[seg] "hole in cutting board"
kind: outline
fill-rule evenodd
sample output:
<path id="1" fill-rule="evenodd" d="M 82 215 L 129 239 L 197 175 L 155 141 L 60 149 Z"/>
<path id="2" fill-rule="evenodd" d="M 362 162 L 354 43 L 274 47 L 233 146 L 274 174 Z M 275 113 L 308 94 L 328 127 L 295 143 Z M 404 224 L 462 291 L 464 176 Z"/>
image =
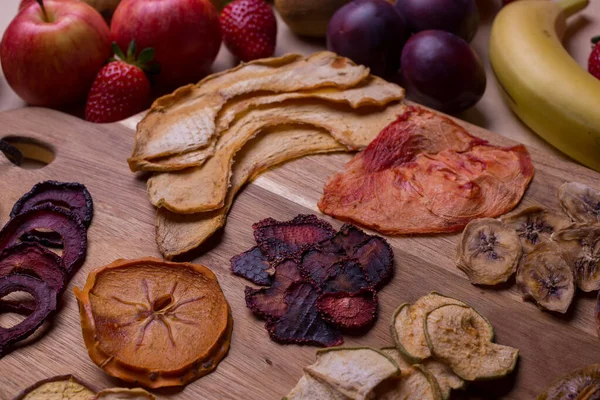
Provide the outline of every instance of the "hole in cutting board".
<path id="1" fill-rule="evenodd" d="M 36 139 L 19 136 L 8 136 L 1 139 L 14 147 L 22 153 L 23 157 L 22 163 L 18 166 L 24 169 L 39 169 L 44 167 L 53 162 L 55 158 L 55 154 L 54 150 L 51 146 Z"/>

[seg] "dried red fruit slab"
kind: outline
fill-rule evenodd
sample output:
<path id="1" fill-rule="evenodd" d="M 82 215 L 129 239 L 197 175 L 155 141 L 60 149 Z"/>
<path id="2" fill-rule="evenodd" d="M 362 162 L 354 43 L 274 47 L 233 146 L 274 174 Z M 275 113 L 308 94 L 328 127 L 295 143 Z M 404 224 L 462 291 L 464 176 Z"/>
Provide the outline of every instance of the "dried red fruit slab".
<path id="1" fill-rule="evenodd" d="M 274 270 L 265 254 L 261 251 L 259 247 L 255 246 L 249 250 L 236 256 L 232 257 L 230 261 L 231 265 L 231 269 L 234 274 L 247 279 L 256 284 L 266 286 L 271 285 L 273 281 L 272 277 Z"/>
<path id="2" fill-rule="evenodd" d="M 272 286 L 268 288 L 255 289 L 250 287 L 246 287 L 245 292 L 246 305 L 253 313 L 259 317 L 267 319 L 280 318 L 287 312 L 288 306 L 285 301 L 285 295 L 288 288 L 295 282 L 300 282 L 302 278 L 297 267 L 297 262 L 291 259 L 287 259 L 275 265 L 275 272 Z"/>
<path id="3" fill-rule="evenodd" d="M 56 232 L 61 235 L 64 245 L 61 264 L 66 271 L 70 276 L 81 264 L 85 258 L 87 247 L 87 234 L 86 229 L 79 217 L 71 212 L 51 205 L 42 205 L 24 212 L 16 216 L 8 222 L 0 232 L 0 251 L 18 243 L 23 235 L 36 230 L 50 230 Z"/>
<path id="4" fill-rule="evenodd" d="M 355 293 L 341 292 L 321 294 L 316 303 L 316 307 L 326 321 L 342 329 L 356 330 L 369 327 L 375 322 L 377 315 L 378 302 L 375 291 L 366 289 Z"/>
<path id="5" fill-rule="evenodd" d="M 36 306 L 35 310 L 21 322 L 10 328 L 4 328 L 0 327 L 0 357 L 6 354 L 10 345 L 29 337 L 57 308 L 57 293 L 53 290 L 44 282 L 34 277 L 23 275 L 10 275 L 0 279 L 0 298 L 15 292 L 25 292 L 31 294 L 35 300 Z"/>
<path id="6" fill-rule="evenodd" d="M 93 215 L 93 202 L 90 194 L 85 186 L 79 183 L 71 182 L 44 181 L 33 186 L 31 190 L 20 198 L 14 205 L 10 215 L 12 219 L 19 214 L 41 205 L 51 205 L 67 209 L 77 215 L 86 226 L 90 225 Z"/>
<path id="7" fill-rule="evenodd" d="M 319 295 L 315 287 L 308 283 L 304 282 L 295 282 L 286 291 L 285 298 L 288 308 L 285 314 L 277 320 L 271 320 L 267 322 L 265 326 L 272 340 L 280 343 L 289 344 L 307 344 L 327 347 L 339 345 L 343 343 L 343 338 L 337 328 L 327 323 L 321 316 L 316 307 L 316 302 Z"/>
<path id="8" fill-rule="evenodd" d="M 65 273 L 61 266 L 61 258 L 52 252 L 35 243 L 20 243 L 7 248 L 0 253 L 0 277 L 16 274 L 29 275 L 44 281 L 53 290 L 57 293 L 61 293 L 64 288 L 66 280 Z M 2 307 L 2 301 L 0 301 L 0 307 Z"/>
<path id="9" fill-rule="evenodd" d="M 333 237 L 335 235 L 335 231 L 331 225 L 311 214 L 312 215 L 299 215 L 289 221 L 277 221 L 271 218 L 265 219 L 253 225 L 255 240 L 263 252 L 271 261 L 282 258 L 290 257 L 308 247 L 309 246 Z"/>
<path id="10" fill-rule="evenodd" d="M 370 288 L 371 284 L 361 264 L 355 259 L 347 259 L 334 263 L 329 269 L 329 276 L 320 284 L 318 286 L 323 293 L 339 293 L 337 292 L 353 293 Z"/>
<path id="11" fill-rule="evenodd" d="M 372 236 L 356 247 L 352 256 L 358 260 L 367 274 L 369 280 L 375 288 L 380 288 L 388 282 L 393 275 L 394 267 L 394 256 L 393 251 L 385 239 L 377 236 Z"/>

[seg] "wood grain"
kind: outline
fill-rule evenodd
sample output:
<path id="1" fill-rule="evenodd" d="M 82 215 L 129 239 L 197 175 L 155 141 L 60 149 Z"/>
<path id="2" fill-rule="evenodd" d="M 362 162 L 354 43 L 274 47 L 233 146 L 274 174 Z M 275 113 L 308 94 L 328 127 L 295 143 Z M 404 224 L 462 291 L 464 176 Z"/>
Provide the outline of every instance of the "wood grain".
<path id="1" fill-rule="evenodd" d="M 17 134 L 42 140 L 55 148 L 56 158 L 52 164 L 37 170 L 23 170 L 0 157 L 0 224 L 6 223 L 12 204 L 35 183 L 44 180 L 78 181 L 86 185 L 94 198 L 95 214 L 89 233 L 89 248 L 87 260 L 64 294 L 61 308 L 49 332 L 39 340 L 0 359 L 0 400 L 10 399 L 20 390 L 38 380 L 54 375 L 72 373 L 99 388 L 124 384 L 109 377 L 91 362 L 83 345 L 76 302 L 72 293 L 73 285 L 82 286 L 90 270 L 119 258 L 133 258 L 159 255 L 154 240 L 154 211 L 146 196 L 144 180 L 129 171 L 126 160 L 132 150 L 135 118 L 122 124 L 94 125 L 52 110 L 29 108 L 0 114 L 0 137 Z M 474 385 L 458 397 L 472 399 L 491 399 L 498 398 L 518 400 L 532 398 L 556 377 L 575 368 L 600 361 L 600 340 L 596 337 L 593 317 L 594 297 L 579 293 L 570 312 L 564 317 L 539 311 L 533 304 L 522 302 L 514 284 L 495 289 L 483 289 L 471 285 L 452 262 L 458 235 L 444 235 L 390 238 L 396 261 L 396 273 L 392 282 L 381 292 L 379 318 L 375 327 L 364 337 L 346 337 L 346 345 L 389 346 L 391 342 L 388 325 L 394 310 L 401 303 L 414 300 L 433 290 L 456 297 L 475 307 L 490 319 L 496 330 L 498 342 L 520 348 L 521 356 L 516 373 L 501 381 Z M 232 208 L 226 228 L 192 255 L 193 260 L 209 267 L 215 272 L 232 307 L 234 320 L 233 340 L 229 355 L 214 373 L 182 388 L 155 392 L 160 397 L 178 399 L 278 399 L 293 387 L 302 374 L 302 367 L 314 360 L 315 347 L 281 346 L 270 341 L 262 325 L 245 307 L 243 291 L 246 281 L 229 273 L 229 258 L 253 245 L 251 224 L 263 218 L 289 219 L 299 213 L 317 213 L 316 204 L 327 177 L 341 168 L 351 155 L 340 154 L 306 157 L 265 173 L 242 191 Z M 556 191 L 561 182 L 574 180 L 593 185 L 599 180 L 597 173 L 530 148 L 537 173 L 519 208 L 540 203 L 559 211 Z M 515 143 L 477 127 L 467 126 L 472 133 L 498 144 L 510 145 Z M 342 223 L 320 215 L 338 228 Z"/>

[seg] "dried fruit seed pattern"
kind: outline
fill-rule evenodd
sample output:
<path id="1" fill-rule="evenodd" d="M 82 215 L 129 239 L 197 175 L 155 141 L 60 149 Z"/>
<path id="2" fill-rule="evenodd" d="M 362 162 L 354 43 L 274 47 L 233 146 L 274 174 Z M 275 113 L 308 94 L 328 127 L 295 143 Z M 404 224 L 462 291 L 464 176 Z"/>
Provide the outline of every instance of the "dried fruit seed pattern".
<path id="1" fill-rule="evenodd" d="M 281 222 L 268 218 L 253 225 L 257 246 L 231 259 L 233 273 L 246 278 L 255 283 L 271 286 L 257 289 L 246 286 L 245 294 L 247 307 L 258 317 L 267 320 L 265 327 L 272 339 L 278 342 L 332 346 L 342 344 L 342 332 L 364 331 L 374 324 L 378 310 L 376 291 L 390 280 L 393 272 L 393 252 L 385 240 L 376 236 L 370 236 L 352 225 L 344 225 L 337 233 L 328 222 L 320 220 L 313 215 L 300 215 L 289 221 Z"/>
<path id="2" fill-rule="evenodd" d="M 0 231 L 0 298 L 15 292 L 26 292 L 32 296 L 34 300 L 0 300 L 0 313 L 12 312 L 24 315 L 26 319 L 9 328 L 0 328 L 0 358 L 12 349 L 11 345 L 29 337 L 57 310 L 60 298 L 69 280 L 84 262 L 87 249 L 87 228 L 90 224 L 93 216 L 93 201 L 85 186 L 78 183 L 64 183 L 53 181 L 45 181 L 37 184 L 16 202 L 11 212 L 11 218 Z M 62 247 L 62 255 L 58 256 L 47 248 Z"/>

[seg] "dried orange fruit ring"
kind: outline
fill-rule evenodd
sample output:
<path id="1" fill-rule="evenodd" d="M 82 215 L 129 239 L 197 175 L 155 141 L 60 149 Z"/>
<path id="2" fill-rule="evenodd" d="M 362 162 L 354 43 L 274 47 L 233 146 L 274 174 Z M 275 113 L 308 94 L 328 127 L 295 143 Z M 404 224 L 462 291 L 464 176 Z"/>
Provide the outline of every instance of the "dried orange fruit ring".
<path id="1" fill-rule="evenodd" d="M 135 260 L 117 260 L 90 273 L 83 289 L 74 288 L 79 304 L 83 337 L 91 359 L 107 373 L 128 382 L 134 382 L 150 388 L 184 385 L 213 371 L 228 352 L 233 324 L 230 308 L 213 272 L 204 266 L 195 264 L 166 262 L 155 258 L 144 258 Z"/>

